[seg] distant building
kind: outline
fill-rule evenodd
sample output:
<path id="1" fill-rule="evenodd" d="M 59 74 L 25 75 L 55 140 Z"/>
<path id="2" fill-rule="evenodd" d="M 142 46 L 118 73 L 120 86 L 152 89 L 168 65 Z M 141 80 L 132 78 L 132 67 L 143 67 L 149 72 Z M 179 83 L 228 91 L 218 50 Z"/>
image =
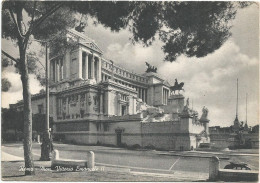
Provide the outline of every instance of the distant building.
<path id="1" fill-rule="evenodd" d="M 229 127 L 222 127 L 218 126 L 210 127 L 209 130 L 211 141 L 211 145 L 215 147 L 222 148 L 228 148 L 226 147 L 233 148 L 259 148 L 259 131 L 255 130 L 253 130 L 248 127 L 247 120 L 247 93 L 246 96 L 246 119 L 245 124 L 243 121 L 239 121 L 238 116 L 238 78 L 237 80 L 237 93 L 236 110 L 236 114 L 235 119 L 233 123 L 234 124 Z M 256 129 L 256 127 L 253 127 L 253 129 Z M 257 129 L 260 126 L 258 125 Z"/>
<path id="2" fill-rule="evenodd" d="M 107 144 L 121 146 L 123 145 L 132 146 L 137 144 L 143 147 L 148 146 L 164 149 L 179 150 L 188 150 L 197 148 L 202 143 L 209 143 L 210 141 L 208 130 L 207 108 L 203 109 L 202 117 L 199 119 L 197 112 L 190 109 L 189 104 L 189 99 L 184 105 L 184 96 L 180 94 L 171 94 L 170 84 L 159 76 L 156 72 L 157 68 L 149 66 L 149 70 L 142 75 L 131 72 L 115 64 L 114 62 L 103 57 L 103 52 L 94 41 L 83 34 L 73 30 L 69 30 L 67 34 L 68 39 L 78 40 L 77 47 L 73 50 L 68 50 L 65 55 L 58 55 L 50 60 L 50 78 L 51 82 L 50 91 L 50 115 L 54 121 L 53 133 L 56 138 L 61 138 L 66 141 L 83 144 Z M 45 93 L 40 93 L 32 96 L 32 106 L 33 114 L 41 113 L 45 113 Z M 11 106 L 23 111 L 23 102 L 21 101 Z"/>
<path id="3" fill-rule="evenodd" d="M 209 127 L 209 131 L 211 142 L 211 146 L 217 147 L 220 148 L 228 148 L 226 147 L 235 148 L 259 148 L 259 125 L 257 125 L 251 128 L 248 127 L 247 124 L 243 125 L 243 122 L 239 122 L 240 126 L 239 127 L 235 127 L 235 125 L 231 125 L 230 127 L 223 127 L 217 126 Z"/>

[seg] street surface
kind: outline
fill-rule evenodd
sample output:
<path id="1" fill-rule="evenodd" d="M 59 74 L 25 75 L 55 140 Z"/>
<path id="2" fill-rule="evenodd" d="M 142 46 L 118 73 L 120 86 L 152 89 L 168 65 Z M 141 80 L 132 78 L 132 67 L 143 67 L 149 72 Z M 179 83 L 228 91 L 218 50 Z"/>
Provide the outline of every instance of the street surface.
<path id="1" fill-rule="evenodd" d="M 59 144 L 55 143 L 53 148 L 59 150 L 60 158 L 67 159 L 75 159 L 82 160 L 86 159 L 87 151 L 92 150 L 95 154 L 95 160 L 97 165 L 114 166 L 128 168 L 132 171 L 139 172 L 152 172 L 169 173 L 173 171 L 186 172 L 192 172 L 199 175 L 201 173 L 208 173 L 209 163 L 209 157 L 214 155 L 210 152 L 195 152 L 197 151 L 189 152 L 177 152 L 157 151 L 151 150 L 147 151 L 129 150 L 121 148 L 110 147 L 94 146 L 73 145 L 69 144 Z M 222 168 L 231 161 L 238 161 L 248 163 L 252 170 L 258 170 L 259 164 L 258 155 L 255 153 L 237 152 L 230 151 L 226 152 L 218 152 L 216 153 L 218 157 L 222 158 L 220 166 Z M 23 148 L 22 143 L 16 143 L 12 144 L 2 144 L 2 152 L 7 153 L 12 156 L 17 157 L 23 158 Z M 40 144 L 34 142 L 33 146 L 33 150 L 34 160 L 39 160 L 40 156 Z"/>

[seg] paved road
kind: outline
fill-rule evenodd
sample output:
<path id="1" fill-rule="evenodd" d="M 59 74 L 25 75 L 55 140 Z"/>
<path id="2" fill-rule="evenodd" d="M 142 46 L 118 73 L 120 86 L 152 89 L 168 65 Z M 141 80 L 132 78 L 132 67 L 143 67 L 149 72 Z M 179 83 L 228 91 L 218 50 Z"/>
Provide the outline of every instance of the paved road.
<path id="1" fill-rule="evenodd" d="M 118 148 L 105 147 L 97 146 L 83 146 L 77 145 L 59 144 L 55 144 L 54 147 L 59 150 L 60 154 L 60 158 L 73 159 L 80 159 L 82 160 L 86 159 L 86 152 L 90 150 L 94 151 L 96 160 L 97 163 L 119 165 L 132 168 L 135 167 L 140 168 L 139 170 L 143 168 L 150 169 L 159 169 L 163 171 L 168 170 L 186 172 L 203 173 L 208 172 L 209 160 L 208 158 L 190 157 L 186 157 L 166 155 L 159 155 L 159 153 L 155 151 L 135 151 Z M 23 157 L 23 149 L 22 144 L 6 144 L 2 146 L 2 151 L 15 156 Z M 258 170 L 258 156 L 253 156 L 248 155 L 244 156 L 235 156 L 230 159 L 237 160 L 241 160 L 249 164 L 253 169 Z M 33 147 L 34 160 L 38 160 L 40 156 L 40 145 L 35 143 L 34 142 Z M 228 164 L 229 160 L 221 160 L 221 168 Z"/>

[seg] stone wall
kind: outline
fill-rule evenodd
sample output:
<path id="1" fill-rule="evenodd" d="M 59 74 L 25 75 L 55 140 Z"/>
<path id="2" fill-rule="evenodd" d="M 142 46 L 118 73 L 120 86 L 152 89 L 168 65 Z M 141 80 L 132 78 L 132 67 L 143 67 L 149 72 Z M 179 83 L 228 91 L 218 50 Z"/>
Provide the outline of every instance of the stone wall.
<path id="1" fill-rule="evenodd" d="M 156 149 L 171 150 L 190 150 L 191 148 L 191 146 L 189 134 L 177 133 L 174 134 L 170 133 L 156 133 L 152 134 L 143 134 L 142 137 L 142 145 L 143 147 L 152 146 L 156 148 Z"/>
<path id="2" fill-rule="evenodd" d="M 117 97 L 116 93 L 110 91 L 106 91 L 108 92 L 105 92 L 105 114 L 110 115 L 117 115 L 118 110 L 117 107 Z"/>
<path id="3" fill-rule="evenodd" d="M 234 144 L 234 139 L 233 141 L 234 136 L 233 138 L 230 134 L 210 134 L 211 144 L 212 147 L 221 148 L 226 148 L 230 146 L 233 146 Z"/>
<path id="4" fill-rule="evenodd" d="M 176 95 L 170 95 L 168 99 L 168 104 L 167 106 L 163 106 L 163 108 L 166 114 L 167 113 L 179 113 L 183 110 L 184 106 L 184 96 L 180 94 Z"/>
<path id="5" fill-rule="evenodd" d="M 173 122 L 169 121 L 167 122 L 152 122 L 142 123 L 142 132 L 143 134 L 154 133 L 180 133 L 180 122 Z"/>
<path id="6" fill-rule="evenodd" d="M 65 136 L 65 141 L 68 142 L 75 144 L 90 144 L 89 139 L 89 132 L 85 132 L 87 133 L 67 133 Z"/>
<path id="7" fill-rule="evenodd" d="M 153 146 L 160 149 L 173 150 L 190 150 L 191 145 L 191 141 L 189 133 L 182 132 L 181 130 L 181 126 L 180 122 L 152 122 L 148 123 L 142 123 L 142 145 L 143 147 L 148 146 Z M 196 142 L 195 140 L 195 144 L 196 146 Z"/>
<path id="8" fill-rule="evenodd" d="M 189 129 L 190 134 L 191 133 L 198 134 L 205 130 L 205 129 L 202 123 L 197 123 L 199 124 L 193 123 L 189 124 L 191 125 Z"/>
<path id="9" fill-rule="evenodd" d="M 194 134 L 192 134 L 188 131 L 183 129 L 183 125 L 188 125 L 192 120 L 186 120 L 187 123 L 183 123 L 183 124 L 179 121 L 175 122 L 171 121 L 161 122 L 141 122 L 140 113 L 132 116 L 117 116 L 111 117 L 108 121 L 84 122 L 84 125 L 89 125 L 87 130 L 84 128 L 83 123 L 77 122 L 66 123 L 64 124 L 72 125 L 70 129 L 72 129 L 73 131 L 66 130 L 66 140 L 75 142 L 76 143 L 87 144 L 91 144 L 118 145 L 117 137 L 118 130 L 121 135 L 121 144 L 124 144 L 128 146 L 136 145 L 137 144 L 143 147 L 149 146 L 154 147 L 158 149 L 173 150 L 190 150 L 197 147 L 197 140 Z M 77 125 L 80 129 L 78 130 L 73 130 Z M 58 127 L 56 132 L 59 132 L 60 127 Z M 185 129 L 189 129 L 187 126 Z"/>
<path id="10" fill-rule="evenodd" d="M 235 135 L 234 134 L 226 133 L 213 133 L 215 134 L 210 134 L 211 143 L 213 147 L 222 148 L 232 147 L 236 145 L 239 142 L 234 139 Z M 252 148 L 259 148 L 259 134 L 257 133 L 249 133 L 247 134 L 243 134 L 243 137 L 245 141 L 249 143 L 250 142 L 252 146 Z"/>

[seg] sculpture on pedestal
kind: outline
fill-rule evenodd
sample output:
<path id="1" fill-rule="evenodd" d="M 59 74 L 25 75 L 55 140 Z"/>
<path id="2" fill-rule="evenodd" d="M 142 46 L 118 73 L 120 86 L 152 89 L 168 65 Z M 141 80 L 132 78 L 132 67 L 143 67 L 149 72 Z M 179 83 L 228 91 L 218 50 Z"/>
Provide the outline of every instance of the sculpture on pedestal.
<path id="1" fill-rule="evenodd" d="M 200 119 L 200 121 L 209 121 L 208 118 L 208 112 L 209 112 L 207 108 L 204 106 L 202 110 L 202 115 Z"/>
<path id="2" fill-rule="evenodd" d="M 186 103 L 186 104 L 183 109 L 182 114 L 183 115 L 189 115 L 189 117 L 192 113 L 192 111 L 189 107 L 189 98 L 187 98 Z"/>
<path id="3" fill-rule="evenodd" d="M 177 79 L 175 79 L 175 83 L 173 87 L 172 85 L 170 88 L 172 94 L 172 90 L 174 93 L 174 95 L 176 90 L 179 91 L 181 90 L 186 91 L 183 89 L 184 83 L 185 82 L 178 83 Z"/>

